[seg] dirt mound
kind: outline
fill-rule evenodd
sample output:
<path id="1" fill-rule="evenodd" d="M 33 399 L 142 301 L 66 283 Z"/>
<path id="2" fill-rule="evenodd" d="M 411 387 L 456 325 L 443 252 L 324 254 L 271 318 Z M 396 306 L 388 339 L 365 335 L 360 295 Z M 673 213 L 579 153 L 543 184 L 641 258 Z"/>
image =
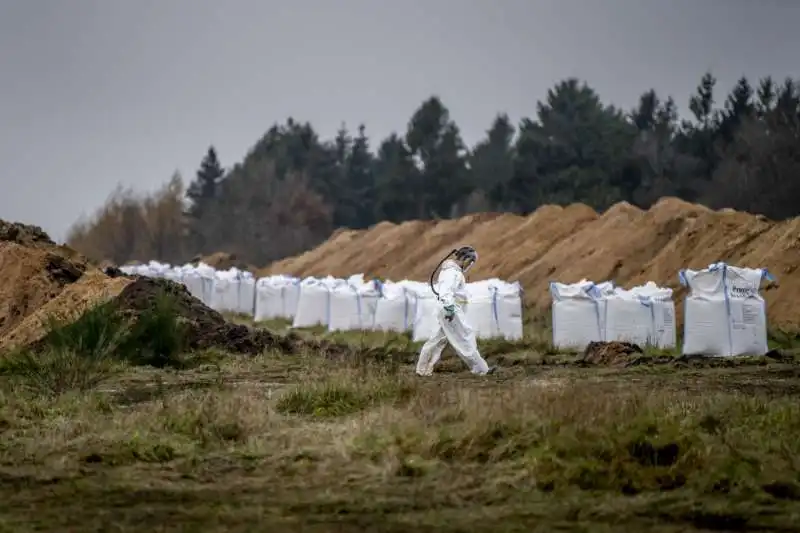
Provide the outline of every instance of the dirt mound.
<path id="1" fill-rule="evenodd" d="M 295 334 L 283 335 L 275 334 L 265 329 L 257 329 L 238 324 L 227 322 L 221 314 L 204 305 L 201 301 L 191 295 L 184 286 L 165 279 L 139 277 L 127 284 L 113 301 L 124 312 L 135 318 L 139 313 L 153 308 L 160 296 L 164 294 L 171 296 L 177 313 L 186 324 L 187 346 L 190 350 L 216 348 L 235 353 L 246 354 L 257 354 L 270 349 L 276 349 L 288 354 L 295 354 L 310 349 L 329 354 L 342 351 L 347 348 L 333 344 L 312 342 L 302 339 Z"/>
<path id="2" fill-rule="evenodd" d="M 74 322 L 88 309 L 100 303 L 109 302 L 134 319 L 144 311 L 152 309 L 158 297 L 164 293 L 172 296 L 180 319 L 187 325 L 188 349 L 219 348 L 231 352 L 255 354 L 268 349 L 277 349 L 288 354 L 313 349 L 329 356 L 340 356 L 348 350 L 338 345 L 305 340 L 294 334 L 280 336 L 267 331 L 229 323 L 220 315 L 192 296 L 184 286 L 167 280 L 125 276 L 112 264 L 102 271 L 68 247 L 58 246 L 38 227 L 0 221 L 0 274 L 5 282 L 0 287 L 0 351 L 21 346 L 36 346 L 42 343 L 53 320 L 63 323 Z M 231 254 L 218 253 L 201 260 L 219 269 L 244 266 Z"/>
<path id="3" fill-rule="evenodd" d="M 72 260 L 59 254 L 56 249 L 34 248 L 21 245 L 15 242 L 0 242 L 0 276 L 4 280 L 0 287 L 0 338 L 15 327 L 29 315 L 60 294 L 63 288 L 79 280 L 90 267 L 86 262 Z"/>
<path id="4" fill-rule="evenodd" d="M 5 282 L 0 287 L 0 350 L 42 343 L 53 320 L 66 324 L 77 319 L 89 308 L 101 303 L 110 301 L 125 313 L 134 316 L 152 308 L 157 297 L 163 293 L 173 295 L 179 317 L 187 324 L 188 344 L 190 349 L 213 347 L 240 353 L 258 353 L 266 349 L 278 349 L 289 354 L 311 349 L 333 356 L 346 352 L 345 348 L 337 345 L 307 341 L 296 335 L 277 336 L 266 330 L 256 330 L 226 322 L 223 317 L 189 294 L 185 286 L 165 280 L 126 276 L 112 265 L 102 271 L 69 247 L 56 245 L 41 228 L 0 221 L 0 274 Z M 203 260 L 219 268 L 242 266 L 232 254 L 216 254 Z"/>
<path id="5" fill-rule="evenodd" d="M 98 270 L 91 270 L 29 315 L 0 340 L 0 349 L 8 349 L 25 345 L 35 347 L 42 343 L 53 319 L 65 324 L 76 320 L 89 308 L 100 303 L 109 302 L 128 317 L 134 320 L 144 312 L 153 309 L 159 297 L 166 294 L 173 301 L 178 318 L 186 327 L 186 343 L 189 350 L 216 348 L 233 353 L 256 354 L 272 349 L 288 354 L 296 354 L 312 350 L 329 357 L 342 357 L 351 350 L 347 346 L 305 339 L 294 333 L 279 335 L 264 329 L 256 329 L 226 321 L 222 315 L 208 307 L 191 295 L 183 285 L 164 279 L 122 276 L 110 277 Z"/>
<path id="6" fill-rule="evenodd" d="M 663 198 L 646 212 L 623 201 L 600 215 L 586 205 L 576 204 L 565 207 L 546 205 L 527 216 L 484 214 L 443 221 L 414 221 L 401 224 L 381 223 L 367 230 L 338 232 L 331 240 L 304 254 L 275 263 L 262 270 L 261 274 L 289 274 L 299 276 L 346 276 L 361 272 L 387 279 L 410 279 L 425 281 L 442 256 L 458 244 L 469 244 L 477 248 L 481 258 L 470 274 L 470 280 L 496 278 L 520 282 L 525 289 L 526 302 L 539 312 L 546 312 L 550 304 L 549 281 L 574 282 L 584 278 L 600 281 L 611 280 L 624 287 L 651 281 L 675 289 L 677 301 L 685 293 L 678 281 L 678 270 L 685 268 L 700 269 L 715 261 L 725 261 L 740 266 L 768 268 L 778 279 L 779 287 L 765 289 L 770 323 L 777 325 L 796 323 L 800 314 L 800 271 L 800 218 L 776 223 L 760 216 L 729 210 L 716 211 L 675 198 Z M 682 305 L 677 305 L 678 319 L 682 319 Z"/>
<path id="7" fill-rule="evenodd" d="M 9 222 L 0 220 L 0 241 L 8 242 L 12 242 L 26 246 L 36 246 L 55 247 L 56 245 L 45 231 L 41 227 L 19 223 Z"/>
<path id="8" fill-rule="evenodd" d="M 60 323 L 68 323 L 73 321 L 91 307 L 116 297 L 133 279 L 126 277 L 119 277 L 111 278 L 98 270 L 89 270 L 74 283 L 67 285 L 55 296 L 28 315 L 18 324 L 7 332 L 0 340 L 0 350 L 11 349 L 18 346 L 30 344 L 44 338 L 54 319 Z"/>
<path id="9" fill-rule="evenodd" d="M 0 272 L 3 282 L 0 286 L 0 349 L 33 341 L 41 337 L 50 316 L 64 316 L 68 318 L 100 298 L 103 292 L 97 288 L 106 285 L 107 278 L 82 255 L 68 247 L 57 245 L 40 227 L 0 220 Z"/>
<path id="10" fill-rule="evenodd" d="M 643 351 L 638 345 L 626 342 L 611 341 L 613 342 L 590 342 L 587 346 L 582 357 L 581 361 L 587 363 L 598 365 L 617 366 L 627 366 L 633 360 L 643 355 Z"/>

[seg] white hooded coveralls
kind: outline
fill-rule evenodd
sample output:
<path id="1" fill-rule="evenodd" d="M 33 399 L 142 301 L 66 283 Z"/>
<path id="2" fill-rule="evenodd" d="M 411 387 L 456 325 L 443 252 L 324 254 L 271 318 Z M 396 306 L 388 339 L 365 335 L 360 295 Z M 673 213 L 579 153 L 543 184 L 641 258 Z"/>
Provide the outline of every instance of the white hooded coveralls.
<path id="1" fill-rule="evenodd" d="M 465 320 L 465 307 L 468 301 L 465 277 L 459 265 L 454 260 L 445 260 L 438 275 L 438 284 L 439 299 L 442 305 L 437 312 L 438 330 L 426 341 L 421 350 L 416 368 L 416 373 L 425 376 L 431 375 L 436 364 L 439 360 L 448 341 L 459 356 L 474 374 L 485 374 L 489 371 L 489 367 L 478 351 L 475 333 Z M 451 321 L 446 320 L 444 306 L 454 305 L 455 313 Z"/>

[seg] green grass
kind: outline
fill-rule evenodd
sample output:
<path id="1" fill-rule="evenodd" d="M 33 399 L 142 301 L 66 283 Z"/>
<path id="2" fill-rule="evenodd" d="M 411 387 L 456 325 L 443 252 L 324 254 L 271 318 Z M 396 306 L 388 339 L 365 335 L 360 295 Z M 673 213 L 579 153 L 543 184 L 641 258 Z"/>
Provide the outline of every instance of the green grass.
<path id="1" fill-rule="evenodd" d="M 646 351 L 647 362 L 629 368 L 579 364 L 578 356 L 552 351 L 546 330 L 529 329 L 524 342 L 487 341 L 481 346 L 489 361 L 506 363 L 491 378 L 472 376 L 457 358 L 446 355 L 434 377 L 417 379 L 412 365 L 385 354 L 414 348 L 403 335 L 346 332 L 334 335 L 355 347 L 346 357 L 332 361 L 312 352 L 239 357 L 219 352 L 183 354 L 179 323 L 166 302 L 137 323 L 101 307 L 77 325 L 58 325 L 39 351 L 14 352 L 3 359 L 0 377 L 0 468 L 0 531 L 372 531 L 379 532 L 434 531 L 654 531 L 664 533 L 717 530 L 794 531 L 800 517 L 800 366 L 794 358 L 742 359 L 731 365 L 681 364 L 674 354 Z"/>
<path id="2" fill-rule="evenodd" d="M 417 383 L 407 378 L 402 378 L 395 373 L 386 371 L 376 374 L 372 371 L 364 372 L 363 368 L 358 376 L 352 370 L 336 372 L 306 380 L 297 387 L 281 396 L 276 405 L 277 412 L 289 415 L 302 415 L 322 418 L 348 415 L 385 404 L 400 404 L 413 396 L 417 389 Z"/>
<path id="3" fill-rule="evenodd" d="M 270 354 L 250 359 L 230 357 L 220 363 L 178 372 L 128 366 L 101 387 L 51 396 L 20 388 L 4 377 L 0 383 L 0 423 L 4 438 L 0 448 L 0 496 L 10 505 L 0 513 L 0 525 L 15 531 L 108 531 L 252 530 L 267 520 L 279 531 L 337 525 L 342 530 L 403 531 L 410 527 L 446 531 L 501 530 L 694 531 L 720 527 L 791 528 L 796 522 L 800 492 L 799 446 L 800 414 L 796 396 L 775 396 L 774 382 L 786 366 L 644 374 L 615 369 L 607 375 L 588 369 L 541 368 L 533 378 L 523 371 L 488 380 L 461 372 L 418 381 L 408 369 L 393 370 L 380 364 L 352 365 L 322 361 L 309 354 L 294 358 Z M 763 392 L 742 393 L 742 384 L 756 380 L 764 386 Z M 698 381 L 696 390 L 685 389 L 689 380 Z M 36 515 L 23 511 L 35 504 Z"/>

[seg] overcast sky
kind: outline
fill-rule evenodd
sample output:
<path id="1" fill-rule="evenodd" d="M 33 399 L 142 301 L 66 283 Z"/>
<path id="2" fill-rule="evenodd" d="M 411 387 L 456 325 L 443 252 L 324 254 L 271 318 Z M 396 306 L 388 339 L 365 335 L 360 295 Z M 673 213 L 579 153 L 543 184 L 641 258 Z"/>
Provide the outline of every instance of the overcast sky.
<path id="1" fill-rule="evenodd" d="M 770 75 L 800 77 L 800 2 L 793 0 L 138 0 L 0 0 L 0 218 L 39 224 L 60 240 L 74 219 L 99 207 L 117 184 L 152 191 L 178 170 L 189 180 L 208 146 L 214 143 L 226 168 L 240 159 L 272 123 L 291 117 L 312 123 L 323 136 L 331 136 L 343 121 L 354 128 L 363 121 L 375 147 L 391 130 L 403 131 L 412 112 L 431 93 L 442 97 L 470 145 L 483 134 L 498 111 L 508 113 L 514 121 L 534 113 L 536 103 L 556 81 L 572 75 L 586 80 L 608 101 L 630 109 L 649 87 L 674 96 L 683 109 L 703 72 L 711 68 L 726 91 L 742 73 L 754 78 Z"/>

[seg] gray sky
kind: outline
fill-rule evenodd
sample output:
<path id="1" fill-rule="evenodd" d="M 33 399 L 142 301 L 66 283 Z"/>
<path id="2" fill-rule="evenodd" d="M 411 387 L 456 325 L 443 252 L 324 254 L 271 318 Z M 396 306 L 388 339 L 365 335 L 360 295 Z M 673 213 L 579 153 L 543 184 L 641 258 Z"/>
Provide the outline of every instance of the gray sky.
<path id="1" fill-rule="evenodd" d="M 374 146 L 392 130 L 403 131 L 412 112 L 430 94 L 440 94 L 470 145 L 484 133 L 497 112 L 507 112 L 514 120 L 535 114 L 535 105 L 558 80 L 574 75 L 588 81 L 605 100 L 630 109 L 648 87 L 674 96 L 683 109 L 704 71 L 711 68 L 726 91 L 742 73 L 750 77 L 800 75 L 797 52 L 800 48 L 800 2 L 791 0 L 49 0 L 0 0 L 0 218 L 39 224 L 59 240 L 78 216 L 94 211 L 118 183 L 144 191 L 157 188 L 177 170 L 190 180 L 209 144 L 214 143 L 226 168 L 240 159 L 269 126 L 290 116 L 311 122 L 322 136 L 331 136 L 343 121 L 354 128 L 363 121 Z"/>

